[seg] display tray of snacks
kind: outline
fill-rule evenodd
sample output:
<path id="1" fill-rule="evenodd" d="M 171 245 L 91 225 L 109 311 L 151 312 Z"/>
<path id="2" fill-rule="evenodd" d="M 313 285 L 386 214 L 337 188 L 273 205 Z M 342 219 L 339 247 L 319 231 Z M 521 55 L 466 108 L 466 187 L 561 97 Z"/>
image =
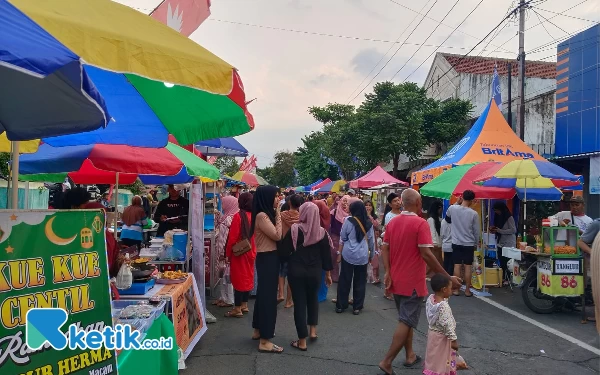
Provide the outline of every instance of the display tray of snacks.
<path id="1" fill-rule="evenodd" d="M 177 271 L 166 271 L 158 274 L 156 280 L 156 284 L 175 284 L 184 282 L 188 278 L 188 273 L 179 270 Z"/>

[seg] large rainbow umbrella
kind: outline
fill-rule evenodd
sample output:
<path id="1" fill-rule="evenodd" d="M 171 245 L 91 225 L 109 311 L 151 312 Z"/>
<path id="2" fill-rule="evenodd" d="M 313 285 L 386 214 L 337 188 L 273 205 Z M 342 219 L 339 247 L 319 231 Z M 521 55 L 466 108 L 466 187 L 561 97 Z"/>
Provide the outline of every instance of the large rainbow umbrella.
<path id="1" fill-rule="evenodd" d="M 255 124 L 247 109 L 243 86 L 236 69 L 191 40 L 156 20 L 133 9 L 109 0 L 82 1 L 78 0 L 2 0 L 0 4 L 0 33 L 19 33 L 39 42 L 32 54 L 38 64 L 46 64 L 44 72 L 59 68 L 59 64 L 46 53 L 48 41 L 66 48 L 75 64 L 83 63 L 82 73 L 87 75 L 104 100 L 111 117 L 107 128 L 78 134 L 45 138 L 43 142 L 56 147 L 90 144 L 122 144 L 131 146 L 160 148 L 167 145 L 171 133 L 182 146 L 202 140 L 239 135 L 250 131 Z M 21 59 L 13 54 L 0 55 L 0 65 L 35 77 L 39 69 L 30 59 Z M 24 138 L 9 135 L 9 139 L 22 140 L 67 133 L 47 130 L 48 132 L 33 133 Z M 15 91 L 24 88 L 3 86 L 5 91 Z M 31 111 L 24 113 L 35 112 L 38 108 L 31 103 Z M 5 139 L 4 152 L 8 146 Z"/>
<path id="2" fill-rule="evenodd" d="M 119 183 L 126 183 L 124 179 L 129 180 L 139 176 L 142 181 L 153 176 L 171 176 L 179 182 L 188 182 L 181 180 L 196 176 L 214 180 L 218 180 L 220 175 L 218 169 L 186 150 L 176 145 L 170 143 L 164 148 L 146 148 L 121 145 L 105 145 L 101 144 L 60 147 L 53 147 L 43 143 L 36 153 L 23 155 L 20 159 L 20 170 L 22 179 L 32 181 L 62 181 L 67 174 L 77 183 L 102 183 L 95 181 L 95 175 L 104 182 L 111 179 L 116 180 L 116 174 L 119 173 Z"/>
<path id="3" fill-rule="evenodd" d="M 244 171 L 239 171 L 231 177 L 233 180 L 240 181 L 250 186 L 270 185 L 269 184 L 264 178 L 263 178 L 256 174 L 250 172 Z"/>
<path id="4" fill-rule="evenodd" d="M 315 191 L 314 193 L 339 193 L 341 189 L 347 182 L 344 180 L 338 180 L 329 183 Z"/>

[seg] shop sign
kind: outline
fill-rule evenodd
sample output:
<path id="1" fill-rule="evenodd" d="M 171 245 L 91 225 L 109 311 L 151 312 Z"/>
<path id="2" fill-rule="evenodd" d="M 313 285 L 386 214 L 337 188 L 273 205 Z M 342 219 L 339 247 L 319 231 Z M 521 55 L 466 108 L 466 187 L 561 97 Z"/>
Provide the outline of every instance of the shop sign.
<path id="1" fill-rule="evenodd" d="M 554 269 L 553 274 L 569 275 L 578 275 L 582 274 L 582 270 L 581 259 L 554 259 L 553 262 Z"/>
<path id="2" fill-rule="evenodd" d="M 558 260 L 539 260 L 537 264 L 538 273 L 537 278 L 539 291 L 550 296 L 578 296 L 583 294 L 584 289 L 583 276 L 579 275 L 573 275 L 557 274 L 553 273 L 554 267 L 553 263 Z"/>
<path id="3" fill-rule="evenodd" d="M 71 325 L 86 331 L 100 331 L 112 325 L 110 293 L 109 288 L 103 211 L 97 210 L 51 211 L 47 210 L 33 211 L 3 210 L 0 214 L 0 307 L 1 315 L 0 338 L 0 366 L 2 374 L 61 374 L 80 375 L 117 373 L 115 352 L 106 348 L 55 350 L 42 329 L 39 333 L 35 351 L 26 344 L 26 316 L 31 309 L 61 309 L 67 312 L 63 334 Z"/>
<path id="4" fill-rule="evenodd" d="M 590 162 L 589 193 L 595 195 L 600 193 L 600 155 L 590 156 Z"/>

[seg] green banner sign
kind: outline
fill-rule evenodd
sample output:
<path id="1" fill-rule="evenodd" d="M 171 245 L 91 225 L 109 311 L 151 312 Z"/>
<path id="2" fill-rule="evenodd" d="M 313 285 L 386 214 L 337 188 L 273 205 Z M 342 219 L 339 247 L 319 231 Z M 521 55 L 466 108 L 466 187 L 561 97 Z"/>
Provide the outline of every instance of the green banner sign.
<path id="1" fill-rule="evenodd" d="M 60 308 L 68 311 L 68 319 L 61 329 L 64 333 L 72 323 L 84 330 L 101 330 L 106 326 L 112 325 L 109 280 L 107 262 L 103 211 L 97 210 L 50 211 L 19 211 L 1 210 L 0 218 L 0 375 L 94 375 L 117 374 L 115 352 L 104 349 L 94 350 L 55 350 L 48 342 L 38 350 L 31 350 L 26 343 L 26 312 L 33 308 Z"/>

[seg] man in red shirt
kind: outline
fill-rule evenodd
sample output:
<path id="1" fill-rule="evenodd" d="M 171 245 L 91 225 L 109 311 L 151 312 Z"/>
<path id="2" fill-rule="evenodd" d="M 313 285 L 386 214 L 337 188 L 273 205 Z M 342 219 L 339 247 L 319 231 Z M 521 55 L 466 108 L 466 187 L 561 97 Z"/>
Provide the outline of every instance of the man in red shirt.
<path id="1" fill-rule="evenodd" d="M 402 200 L 404 211 L 387 224 L 382 249 L 385 272 L 385 288 L 393 294 L 399 316 L 399 323 L 394 334 L 392 343 L 384 359 L 380 363 L 378 368 L 386 374 L 394 374 L 392 363 L 402 348 L 406 351 L 405 367 L 413 367 L 421 362 L 421 357 L 415 354 L 412 347 L 413 329 L 417 327 L 421 313 L 423 299 L 428 293 L 426 282 L 426 266 L 428 265 L 433 272 L 448 275 L 432 253 L 433 243 L 428 223 L 422 218 L 417 215 L 422 212 L 422 202 L 420 194 L 416 190 L 407 189 L 402 192 Z M 456 287 L 460 287 L 461 280 L 457 277 L 451 277 Z"/>

